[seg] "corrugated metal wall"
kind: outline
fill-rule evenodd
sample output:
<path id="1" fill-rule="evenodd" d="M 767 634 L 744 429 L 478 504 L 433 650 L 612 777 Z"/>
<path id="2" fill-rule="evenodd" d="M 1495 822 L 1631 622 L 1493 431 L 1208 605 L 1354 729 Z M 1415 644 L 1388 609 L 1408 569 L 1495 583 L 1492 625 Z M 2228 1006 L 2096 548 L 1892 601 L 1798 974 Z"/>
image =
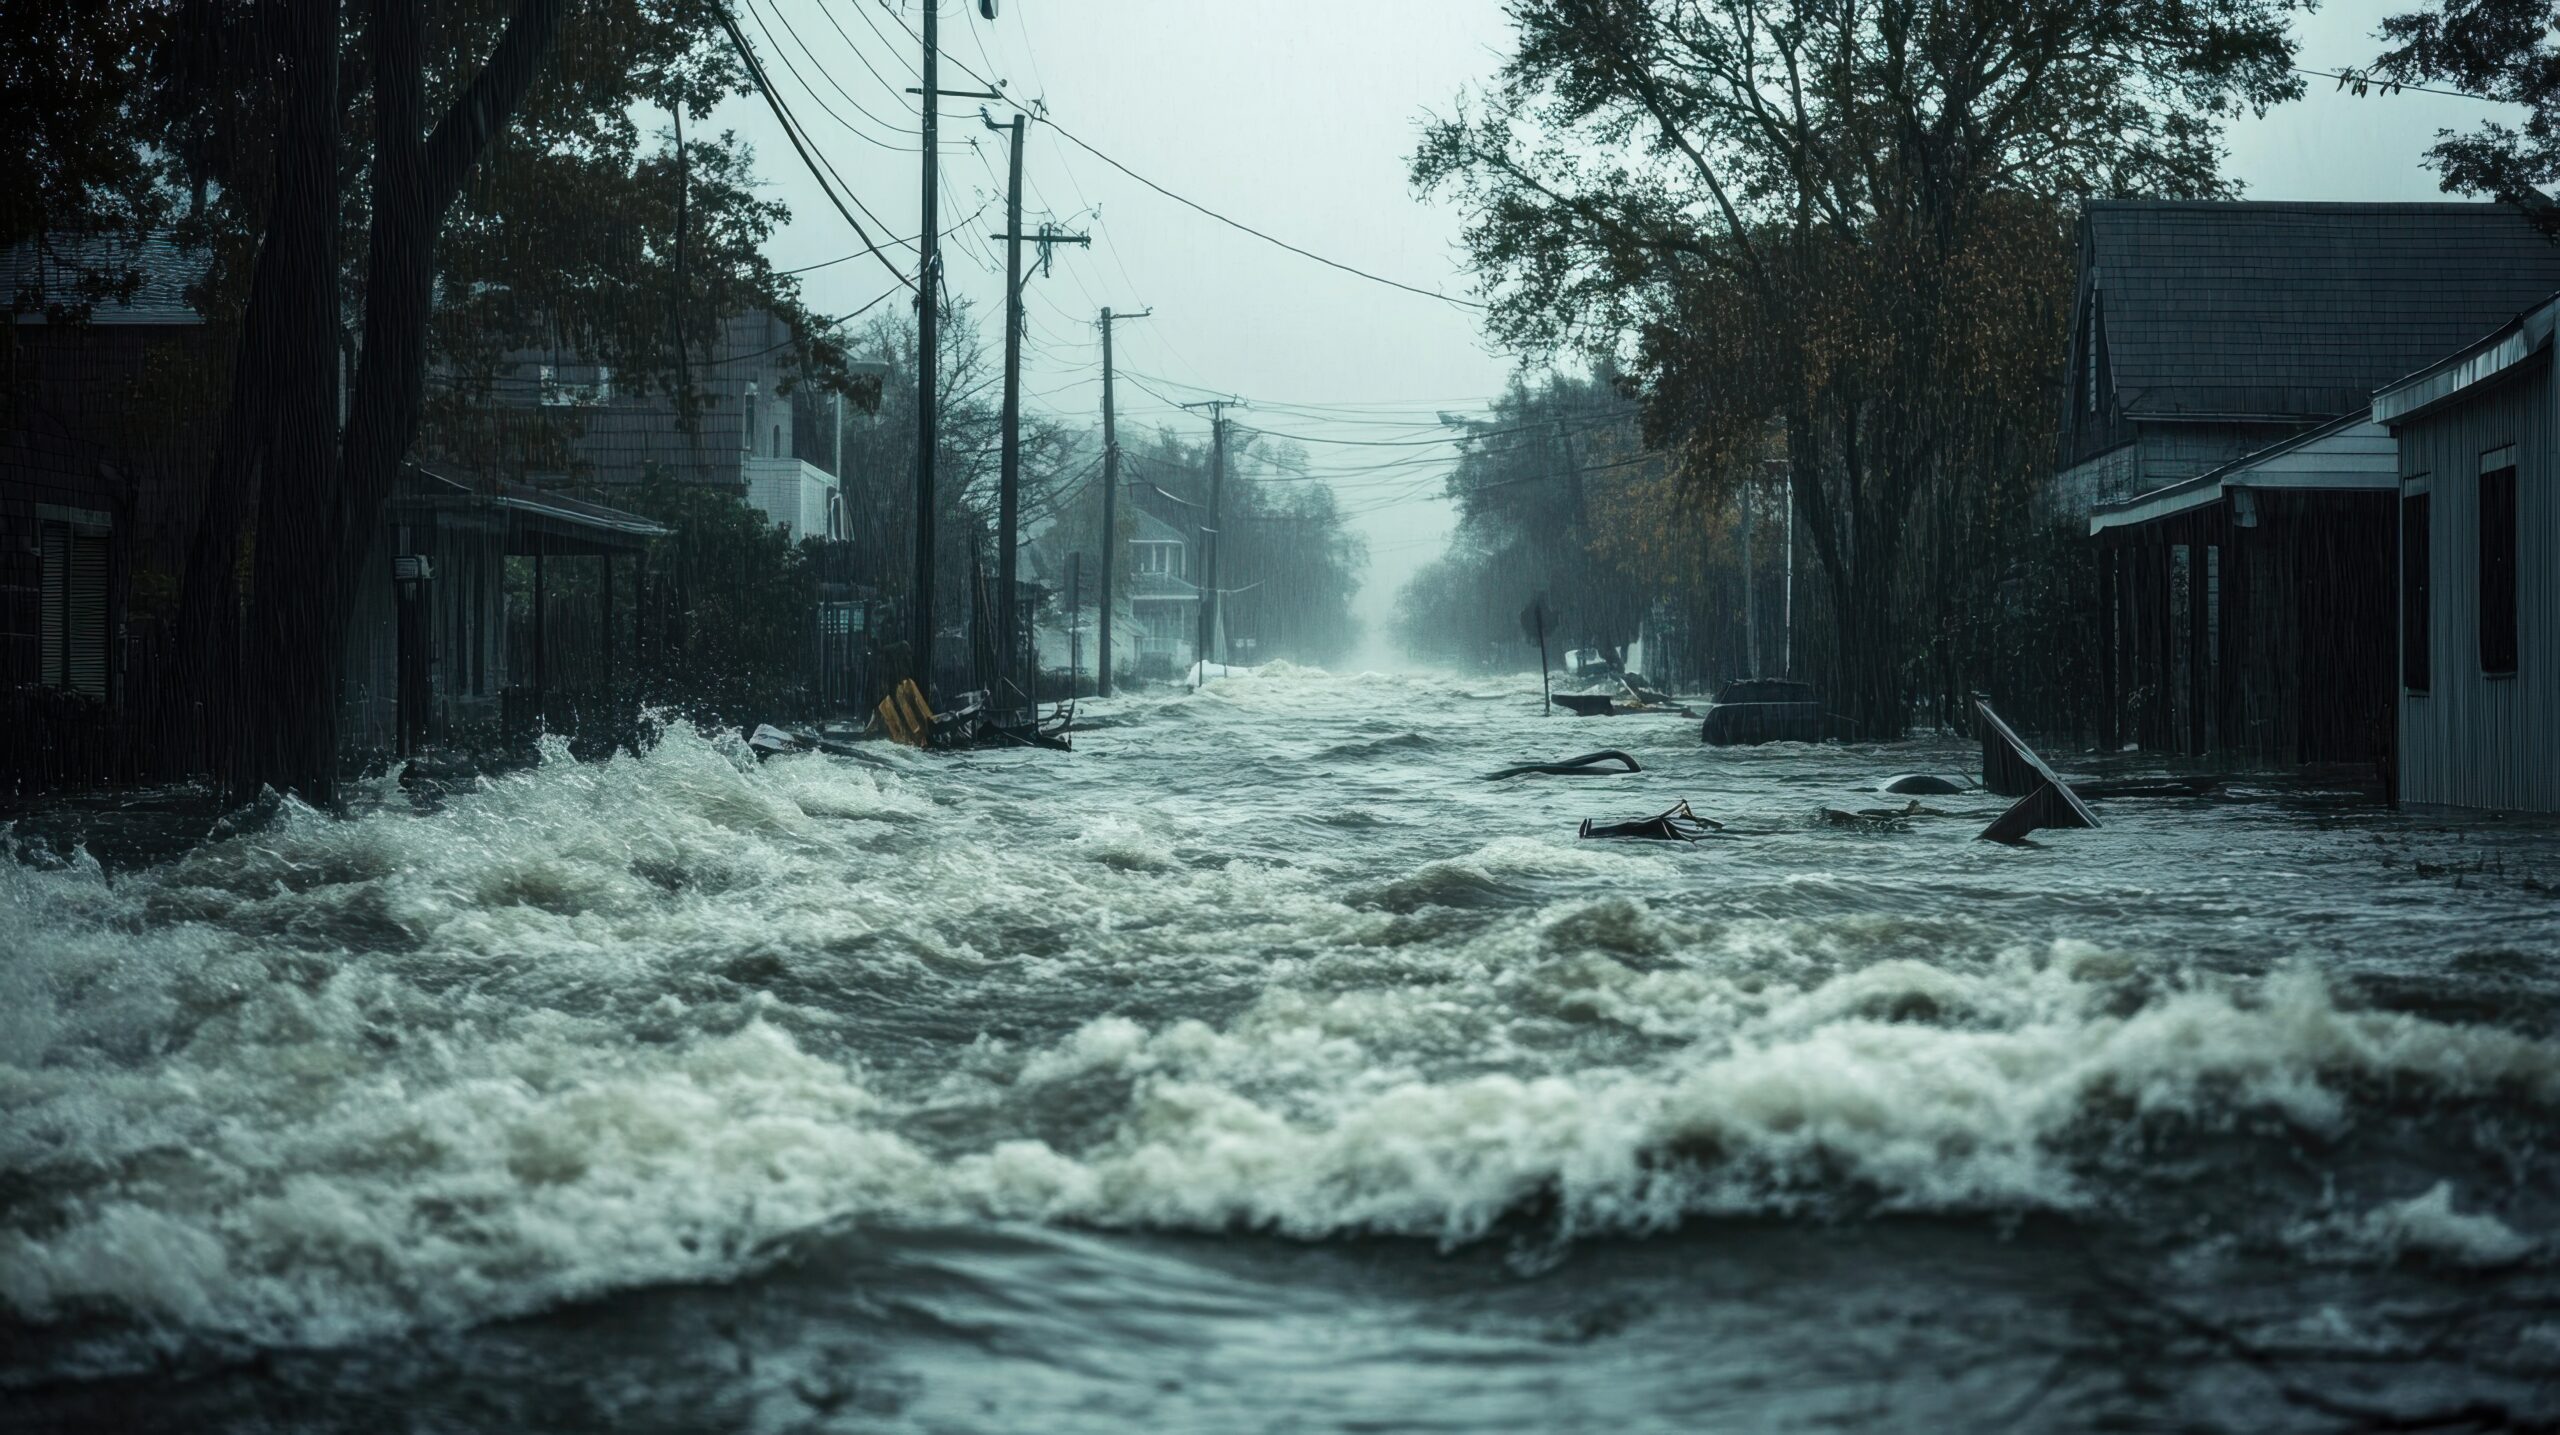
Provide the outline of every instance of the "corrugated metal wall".
<path id="1" fill-rule="evenodd" d="M 2511 378 L 2475 391 L 2399 430 L 2403 492 L 2430 492 L 2430 691 L 2402 691 L 2400 699 L 2400 791 L 2403 802 L 2511 810 L 2560 811 L 2560 454 L 2555 454 L 2556 371 L 2546 355 Z M 2518 667 L 2514 676 L 2484 676 L 2479 656 L 2479 477 L 2482 455 L 2512 443 L 2518 448 Z"/>

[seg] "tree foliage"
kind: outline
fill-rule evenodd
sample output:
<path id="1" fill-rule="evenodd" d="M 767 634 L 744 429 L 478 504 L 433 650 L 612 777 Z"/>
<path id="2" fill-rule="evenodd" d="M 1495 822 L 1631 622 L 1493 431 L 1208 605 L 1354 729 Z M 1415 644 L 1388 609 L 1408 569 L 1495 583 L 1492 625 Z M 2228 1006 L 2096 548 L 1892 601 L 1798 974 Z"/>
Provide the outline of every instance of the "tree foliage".
<path id="1" fill-rule="evenodd" d="M 1549 376 L 1535 387 L 1520 381 L 1494 402 L 1487 417 L 1467 425 L 1468 437 L 1445 485 L 1459 516 L 1448 554 L 1410 581 L 1397 600 L 1399 640 L 1412 653 L 1465 666 L 1512 666 L 1535 651 L 1522 645 L 1515 616 L 1532 598 L 1545 595 L 1554 657 L 1573 647 L 1615 645 L 1631 637 L 1659 590 L 1659 552 L 1646 552 L 1647 540 L 1664 536 L 1621 521 L 1633 515 L 1629 486 L 1666 473 L 1669 461 L 1642 448 L 1637 405 L 1622 392 L 1618 374 L 1606 365 L 1589 377 Z"/>
<path id="2" fill-rule="evenodd" d="M 2486 120 L 2466 132 L 2442 131 L 2427 154 L 2448 192 L 2490 195 L 2511 202 L 2530 202 L 2545 232 L 2560 232 L 2560 220 L 2538 191 L 2560 178 L 2560 16 L 2548 0 L 2435 0 L 2421 8 L 2385 19 L 2380 30 L 2387 47 L 2366 72 L 2341 82 L 2363 90 L 2373 82 L 2442 85 L 2528 108 L 2522 127 Z"/>
<path id="3" fill-rule="evenodd" d="M 1428 131 L 1413 165 L 1416 182 L 1467 209 L 1467 243 L 1492 299 L 1494 335 L 1531 351 L 1569 349 L 1627 359 L 1651 443 L 1678 451 L 1689 483 L 1735 483 L 1772 444 L 1789 471 L 1797 521 L 1825 585 L 1835 701 L 1873 732 L 1899 731 L 1907 712 L 1912 633 L 1897 605 L 1915 510 L 1932 491 L 1970 481 L 1966 457 L 2053 413 L 2048 393 L 2060 346 L 2007 347 L 2045 314 L 2047 265 L 2010 269 L 2016 243 L 2054 234 L 2069 201 L 2101 194 L 2218 195 L 2221 120 L 2296 94 L 2285 0 L 2028 0 L 1992 7 L 1952 0 L 1526 0 L 1513 8 L 1519 44 L 1487 97 Z"/>

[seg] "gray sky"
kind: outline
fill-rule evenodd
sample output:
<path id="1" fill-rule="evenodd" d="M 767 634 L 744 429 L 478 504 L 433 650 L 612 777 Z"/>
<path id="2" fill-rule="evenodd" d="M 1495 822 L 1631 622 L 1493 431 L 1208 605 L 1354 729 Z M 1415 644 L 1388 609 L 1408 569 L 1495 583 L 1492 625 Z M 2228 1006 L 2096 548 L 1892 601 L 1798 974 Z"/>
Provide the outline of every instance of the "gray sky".
<path id="1" fill-rule="evenodd" d="M 943 0 L 943 50 L 1026 103 L 1043 97 L 1060 124 L 1157 183 L 1308 249 L 1411 284 L 1463 295 L 1455 213 L 1414 196 L 1405 172 L 1420 120 L 1494 73 L 1510 37 L 1495 0 L 1003 0 L 997 21 L 981 20 L 974 0 Z M 1118 327 L 1121 422 L 1206 427 L 1165 402 L 1232 393 L 1253 405 L 1243 421 L 1290 433 L 1376 440 L 1426 436 L 1439 410 L 1478 410 L 1513 367 L 1486 347 L 1467 311 L 1342 274 L 1265 244 L 1154 194 L 1035 123 L 1026 152 L 1026 223 L 1048 216 L 1095 236 L 1091 250 L 1060 249 L 1053 275 L 1029 283 L 1025 389 L 1030 407 L 1088 419 L 1099 411 L 1097 309 L 1154 308 L 1153 318 Z M 739 0 L 740 19 L 786 99 L 845 182 L 900 237 L 915 232 L 919 195 L 912 112 L 915 46 L 898 21 L 916 24 L 923 0 Z M 2436 131 L 2499 112 L 2478 102 L 2424 95 L 2352 98 L 2313 78 L 2303 101 L 2232 128 L 2230 169 L 2254 198 L 2420 200 L 2438 193 L 2418 159 Z M 1437 551 L 1450 515 L 1434 495 L 1444 450 L 1307 445 L 1371 540 L 1374 564 L 1360 611 L 1377 628 L 1397 586 Z M 981 218 L 950 240 L 948 282 L 994 320 L 1000 281 L 1004 136 L 988 132 L 965 102 L 948 102 L 943 116 L 945 227 L 992 199 Z M 831 259 L 853 248 L 849 231 L 803 171 L 760 102 L 732 103 L 720 118 L 755 142 L 759 170 L 795 212 L 772 252 L 784 267 Z M 2303 65 L 2329 70 L 2370 60 L 2374 24 L 2409 0 L 2340 0 L 2301 20 Z M 842 313 L 877 297 L 890 282 L 866 257 L 809 273 L 807 294 L 816 312 Z M 946 64 L 945 88 L 974 85 Z"/>

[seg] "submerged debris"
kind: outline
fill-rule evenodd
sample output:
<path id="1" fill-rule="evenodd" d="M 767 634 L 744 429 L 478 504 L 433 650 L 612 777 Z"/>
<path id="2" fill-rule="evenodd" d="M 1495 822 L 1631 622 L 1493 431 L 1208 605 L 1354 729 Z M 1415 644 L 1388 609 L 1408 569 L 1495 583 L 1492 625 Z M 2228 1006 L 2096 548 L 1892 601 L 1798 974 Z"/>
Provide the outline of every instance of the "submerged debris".
<path id="1" fill-rule="evenodd" d="M 1985 785 L 2004 796 L 2023 788 L 2020 799 L 1978 835 L 1978 839 L 2014 844 L 2042 827 L 2100 827 L 2099 821 L 2083 800 L 1997 716 L 1984 696 L 1975 695 L 1975 709 L 1983 725 Z"/>
<path id="2" fill-rule="evenodd" d="M 1915 798 L 1900 808 L 1868 808 L 1849 810 L 1825 807 L 1822 814 L 1833 825 L 1868 829 L 1900 830 L 1906 827 L 1910 818 L 1922 816 L 1947 816 L 1943 810 L 1926 807 Z"/>
<path id="3" fill-rule="evenodd" d="M 1572 776 L 1614 775 L 1642 771 L 1641 765 L 1630 755 L 1620 750 L 1603 749 L 1558 762 L 1521 764 L 1486 774 L 1483 780 L 1499 780 L 1529 774 Z M 1620 763 L 1622 767 L 1610 768 L 1597 765 L 1609 761 Z"/>
<path id="4" fill-rule="evenodd" d="M 1932 774 L 1906 773 L 1889 778 L 1880 783 L 1877 790 L 1881 793 L 1893 795 L 1958 795 L 1968 791 L 1971 785 L 1961 779 Z"/>
<path id="5" fill-rule="evenodd" d="M 1603 822 L 1588 818 L 1582 821 L 1578 835 L 1583 838 L 1636 838 L 1694 841 L 1723 828 L 1723 823 L 1696 814 L 1684 798 L 1671 808 L 1650 817 L 1631 821 Z"/>

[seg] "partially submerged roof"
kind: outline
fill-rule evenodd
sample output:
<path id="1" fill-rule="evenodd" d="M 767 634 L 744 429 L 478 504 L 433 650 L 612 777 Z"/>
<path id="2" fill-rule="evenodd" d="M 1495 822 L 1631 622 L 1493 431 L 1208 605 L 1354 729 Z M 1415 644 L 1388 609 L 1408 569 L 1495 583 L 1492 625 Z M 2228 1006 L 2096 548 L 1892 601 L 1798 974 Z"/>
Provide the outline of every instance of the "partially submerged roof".
<path id="1" fill-rule="evenodd" d="M 2502 377 L 2551 345 L 2556 317 L 2560 317 L 2560 295 L 2534 305 L 2484 337 L 2373 394 L 2370 416 L 2375 423 L 2393 427 L 2470 389 Z"/>
<path id="2" fill-rule="evenodd" d="M 2101 327 L 2115 394 L 2127 416 L 2157 420 L 2230 418 L 2323 419 L 2366 409 L 2374 389 L 2431 363 L 2560 288 L 2560 251 L 2516 207 L 2492 203 L 2369 204 L 2187 201 L 2099 201 L 2084 210 L 2084 266 L 2100 297 Z"/>
<path id="3" fill-rule="evenodd" d="M 2133 497 L 2098 505 L 2090 519 L 2090 534 L 2157 521 L 2208 506 L 2239 489 L 2326 490 L 2396 489 L 2398 483 L 2397 445 L 2389 432 L 2366 412 L 2359 410 L 2190 478 Z"/>

